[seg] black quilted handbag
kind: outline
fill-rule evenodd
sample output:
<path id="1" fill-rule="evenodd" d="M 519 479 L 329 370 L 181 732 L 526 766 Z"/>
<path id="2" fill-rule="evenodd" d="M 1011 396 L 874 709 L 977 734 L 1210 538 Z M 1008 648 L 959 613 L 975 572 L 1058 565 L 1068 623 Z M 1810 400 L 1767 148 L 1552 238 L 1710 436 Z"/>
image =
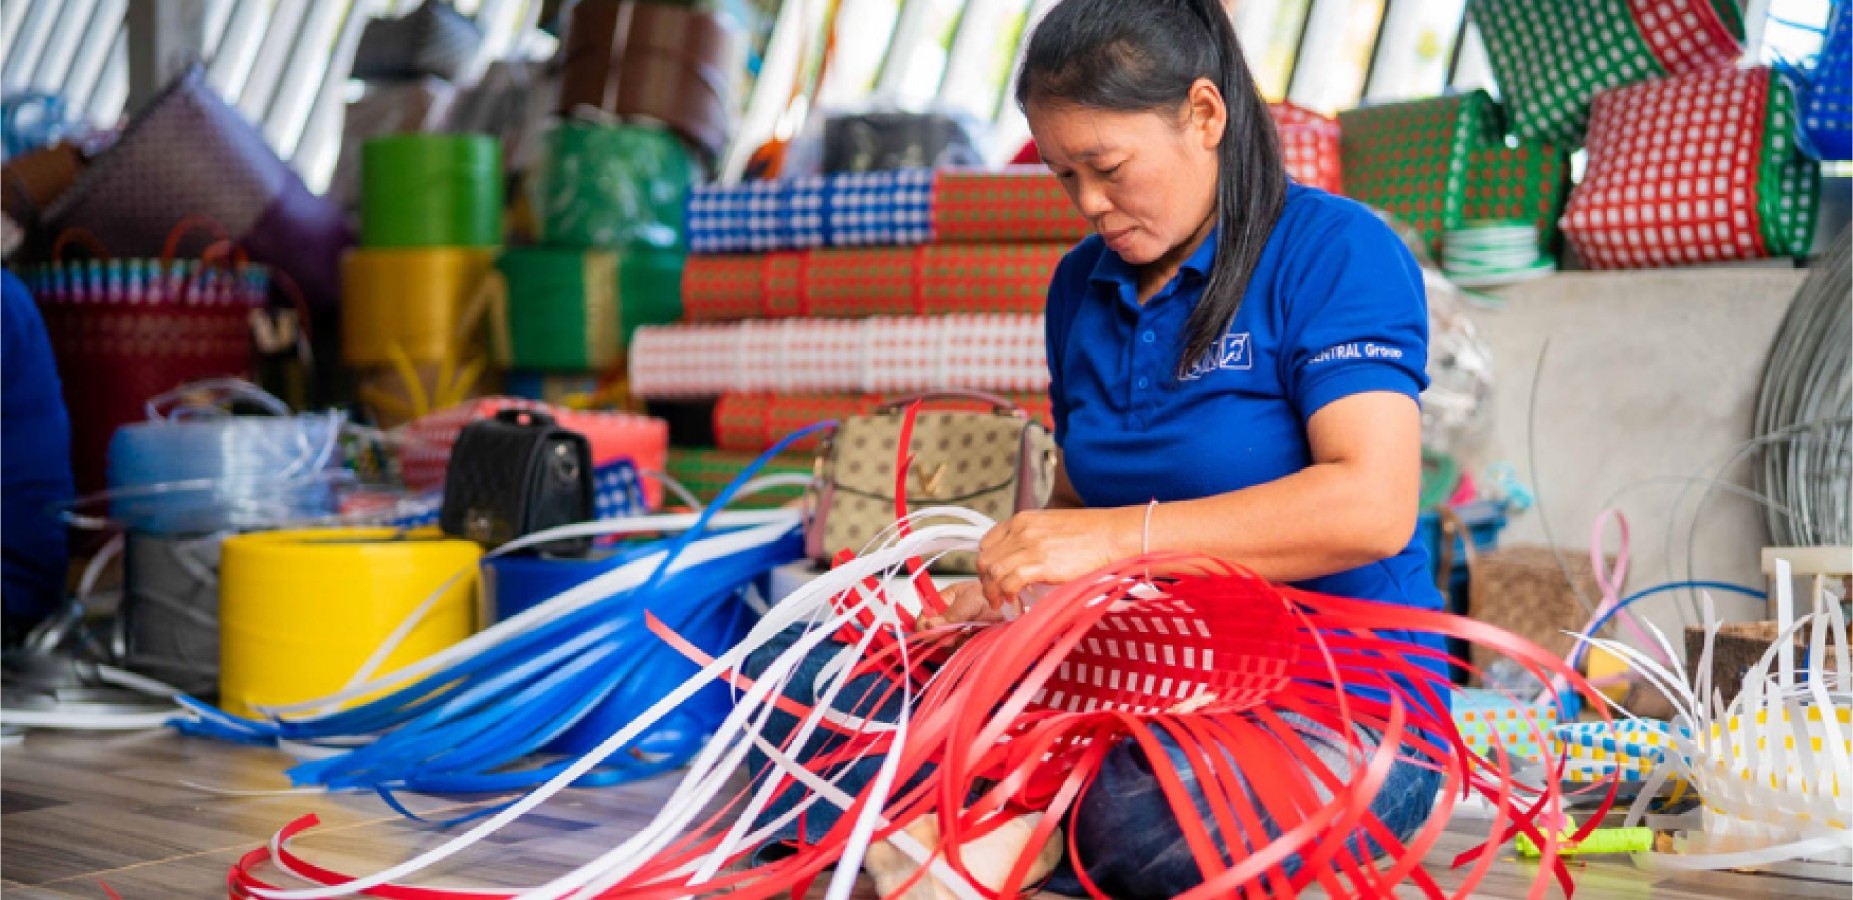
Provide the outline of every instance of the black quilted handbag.
<path id="1" fill-rule="evenodd" d="M 492 549 L 516 539 L 557 526 L 585 522 L 594 518 L 594 479 L 590 442 L 580 433 L 562 428 L 546 413 L 510 409 L 464 427 L 456 442 L 447 467 L 440 523 L 444 533 L 472 540 Z M 535 549 L 556 556 L 581 556 L 590 546 L 587 538 L 551 542 Z"/>

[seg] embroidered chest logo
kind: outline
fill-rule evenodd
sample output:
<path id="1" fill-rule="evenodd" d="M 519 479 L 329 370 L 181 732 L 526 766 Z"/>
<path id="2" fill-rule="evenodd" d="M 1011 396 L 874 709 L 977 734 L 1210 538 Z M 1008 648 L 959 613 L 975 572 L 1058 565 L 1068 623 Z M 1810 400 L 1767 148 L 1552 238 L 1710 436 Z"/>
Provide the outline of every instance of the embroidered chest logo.
<path id="1" fill-rule="evenodd" d="M 1195 362 L 1183 376 L 1183 380 L 1196 380 L 1216 371 L 1245 371 L 1253 368 L 1253 359 L 1250 334 L 1245 332 L 1225 334 L 1205 357 Z"/>

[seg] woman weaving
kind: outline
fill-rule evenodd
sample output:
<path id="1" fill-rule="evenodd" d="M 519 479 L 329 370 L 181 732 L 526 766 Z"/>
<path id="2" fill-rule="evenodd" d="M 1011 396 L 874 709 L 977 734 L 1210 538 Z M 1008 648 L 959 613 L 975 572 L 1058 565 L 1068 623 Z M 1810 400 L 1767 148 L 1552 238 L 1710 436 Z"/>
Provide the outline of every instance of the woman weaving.
<path id="1" fill-rule="evenodd" d="M 1427 319 L 1421 272 L 1394 232 L 1359 204 L 1288 182 L 1268 109 L 1248 73 L 1231 24 L 1218 0 L 1065 0 L 1050 11 L 1029 41 L 1015 91 L 1043 159 L 1096 233 L 1068 253 L 1053 276 L 1046 313 L 1050 391 L 1062 463 L 1048 509 L 1020 514 L 991 531 L 980 547 L 978 580 L 949 590 L 947 622 L 985 619 L 1033 585 L 1064 583 L 1143 551 L 1182 551 L 1237 561 L 1269 579 L 1328 594 L 1436 610 L 1442 605 L 1414 536 L 1420 475 L 1419 393 L 1425 385 Z M 1171 897 L 1201 883 L 1201 875 L 1147 763 L 1136 747 L 1121 745 L 1067 823 L 1088 876 L 1114 898 Z M 1426 820 L 1440 779 L 1430 768 L 1399 761 L 1370 809 L 1401 840 Z M 1016 858 L 1028 829 L 1004 828 L 967 847 L 965 859 Z M 912 872 L 912 862 L 876 846 L 868 863 L 884 893 Z M 1343 739 L 1306 722 L 1306 740 L 1336 772 L 1348 766 Z M 1048 888 L 1078 895 L 1072 876 L 1058 870 Z M 1216 835 L 1257 846 L 1271 835 Z M 831 822 L 818 813 L 804 827 L 819 835 Z M 790 644 L 778 641 L 755 657 L 768 660 Z M 806 692 L 813 673 L 800 672 L 793 689 Z M 931 822 L 921 822 L 917 837 L 932 845 Z M 913 895 L 934 896 L 928 878 Z"/>

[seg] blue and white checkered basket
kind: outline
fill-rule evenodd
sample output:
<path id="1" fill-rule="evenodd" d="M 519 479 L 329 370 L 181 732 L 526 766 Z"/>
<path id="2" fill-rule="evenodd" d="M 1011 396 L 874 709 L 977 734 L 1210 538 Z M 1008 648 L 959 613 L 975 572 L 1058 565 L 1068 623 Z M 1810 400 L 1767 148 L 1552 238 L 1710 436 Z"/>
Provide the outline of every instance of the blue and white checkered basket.
<path id="1" fill-rule="evenodd" d="M 691 252 L 703 254 L 882 245 L 887 246 L 916 245 L 932 242 L 934 173 L 930 168 L 861 173 L 847 173 L 722 187 L 708 186 L 694 188 L 687 204 L 686 228 Z"/>
<path id="2" fill-rule="evenodd" d="M 1811 155 L 1823 160 L 1838 161 L 1853 160 L 1853 10 L 1853 0 L 1837 0 L 1832 7 L 1822 47 L 1811 68 L 1797 75 L 1796 83 L 1799 105 L 1799 128 L 1802 147 Z"/>

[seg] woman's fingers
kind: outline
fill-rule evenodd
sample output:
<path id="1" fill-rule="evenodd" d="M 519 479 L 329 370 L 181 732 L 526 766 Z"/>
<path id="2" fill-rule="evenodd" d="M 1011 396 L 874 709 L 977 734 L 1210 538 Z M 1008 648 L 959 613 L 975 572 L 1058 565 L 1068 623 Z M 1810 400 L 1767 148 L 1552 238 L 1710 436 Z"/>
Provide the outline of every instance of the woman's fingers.
<path id="1" fill-rule="evenodd" d="M 942 590 L 942 598 L 947 602 L 947 611 L 941 616 L 921 618 L 919 628 L 923 630 L 971 621 L 981 621 L 987 618 L 990 611 L 980 584 L 976 580 L 953 584 Z"/>

